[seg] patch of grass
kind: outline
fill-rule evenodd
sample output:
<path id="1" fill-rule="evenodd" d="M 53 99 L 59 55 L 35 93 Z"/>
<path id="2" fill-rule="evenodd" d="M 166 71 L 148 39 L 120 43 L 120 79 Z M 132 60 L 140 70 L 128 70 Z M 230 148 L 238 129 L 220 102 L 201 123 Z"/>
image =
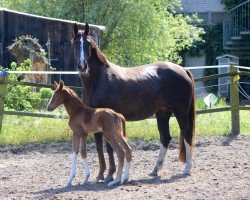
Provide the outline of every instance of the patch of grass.
<path id="1" fill-rule="evenodd" d="M 9 145 L 23 145 L 29 143 L 43 143 L 67 141 L 71 141 L 72 132 L 68 126 L 68 120 L 62 119 L 53 119 L 41 118 L 25 117 L 11 116 L 5 115 L 3 120 L 3 124 L 2 131 L 0 135 L 0 145 L 4 146 Z M 231 117 L 230 112 L 222 112 L 218 113 L 213 113 L 209 114 L 197 115 L 196 122 L 196 136 L 230 135 L 231 125 Z M 126 130 L 129 140 L 142 139 L 146 141 L 159 140 L 159 135 L 156 122 L 156 119 L 148 119 L 140 121 L 132 122 L 127 122 L 126 126 Z M 240 116 L 241 134 L 250 134 L 250 111 L 240 111 Z M 176 120 L 174 117 L 170 119 L 170 132 L 172 137 L 178 137 L 180 131 Z M 93 136 L 91 136 L 87 139 L 93 140 Z"/>

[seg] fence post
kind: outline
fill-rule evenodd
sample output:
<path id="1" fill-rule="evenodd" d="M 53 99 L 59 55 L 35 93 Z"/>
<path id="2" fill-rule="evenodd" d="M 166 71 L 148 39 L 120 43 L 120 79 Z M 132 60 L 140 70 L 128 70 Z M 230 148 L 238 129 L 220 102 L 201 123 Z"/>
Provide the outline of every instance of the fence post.
<path id="1" fill-rule="evenodd" d="M 231 117 L 232 133 L 233 135 L 237 135 L 240 134 L 240 124 L 239 107 L 239 96 L 238 85 L 234 83 L 239 79 L 239 75 L 234 75 L 230 77 L 230 94 L 231 112 Z M 230 72 L 236 74 L 238 71 L 236 67 L 232 65 L 230 67 Z"/>
<path id="2" fill-rule="evenodd" d="M 0 75 L 0 134 L 1 132 L 2 126 L 3 116 L 4 108 L 5 98 L 7 91 L 7 76 L 6 71 L 4 74 L 3 72 L 2 74 L 3 70 Z"/>

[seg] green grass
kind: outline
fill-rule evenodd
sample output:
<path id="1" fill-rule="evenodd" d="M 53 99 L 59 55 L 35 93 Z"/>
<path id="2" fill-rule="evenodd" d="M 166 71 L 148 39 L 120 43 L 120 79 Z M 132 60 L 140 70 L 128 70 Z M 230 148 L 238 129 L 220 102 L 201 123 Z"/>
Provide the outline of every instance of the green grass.
<path id="1" fill-rule="evenodd" d="M 5 115 L 3 120 L 3 124 L 2 131 L 0 135 L 0 145 L 4 146 L 11 145 L 23 145 L 29 143 L 44 143 L 53 142 L 70 141 L 72 132 L 68 126 L 68 121 L 69 120 L 26 117 L 11 116 Z M 231 125 L 231 117 L 230 112 L 221 112 L 219 113 L 205 114 L 201 115 L 197 115 L 196 122 L 196 135 L 199 136 L 230 135 Z M 142 139 L 146 141 L 158 140 L 159 136 L 156 121 L 155 119 L 148 119 L 143 121 L 131 122 L 127 122 L 126 127 L 127 135 L 130 140 L 138 139 Z M 250 134 L 250 111 L 240 111 L 240 116 L 241 134 Z M 180 132 L 175 118 L 171 118 L 170 123 L 170 130 L 172 137 L 178 137 Z M 90 137 L 89 140 L 93 140 L 93 137 Z"/>

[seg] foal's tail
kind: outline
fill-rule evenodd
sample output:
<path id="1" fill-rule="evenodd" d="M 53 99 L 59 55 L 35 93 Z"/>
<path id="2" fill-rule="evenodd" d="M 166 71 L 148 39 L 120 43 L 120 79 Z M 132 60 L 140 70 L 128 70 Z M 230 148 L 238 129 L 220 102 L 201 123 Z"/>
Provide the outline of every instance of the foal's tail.
<path id="1" fill-rule="evenodd" d="M 194 146 L 195 130 L 195 117 L 196 113 L 195 108 L 195 87 L 194 80 L 193 76 L 190 71 L 186 70 L 186 71 L 192 82 L 192 96 L 190 108 L 188 116 L 189 118 L 189 124 L 191 131 L 191 135 L 187 136 L 187 141 L 192 148 Z M 179 160 L 182 162 L 186 162 L 186 149 L 185 147 L 183 134 L 181 134 L 180 139 L 180 145 Z"/>
<path id="2" fill-rule="evenodd" d="M 124 138 L 126 138 L 126 132 L 125 123 L 125 119 L 123 115 L 119 113 L 116 113 L 117 118 L 119 119 L 121 123 L 120 122 L 121 126 L 121 130 L 122 134 L 121 136 Z"/>

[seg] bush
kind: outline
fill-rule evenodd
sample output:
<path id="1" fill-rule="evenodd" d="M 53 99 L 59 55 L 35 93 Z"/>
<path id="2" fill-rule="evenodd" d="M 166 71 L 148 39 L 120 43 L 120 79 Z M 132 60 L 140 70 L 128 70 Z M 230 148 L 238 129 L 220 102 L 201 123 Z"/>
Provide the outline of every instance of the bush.
<path id="1" fill-rule="evenodd" d="M 47 100 L 52 94 L 52 90 L 47 88 L 42 88 L 39 90 L 33 87 L 29 86 L 25 86 L 13 84 L 8 84 L 7 87 L 7 93 L 5 101 L 5 110 L 29 111 L 33 111 L 35 109 L 39 109 L 39 110 L 43 109 L 45 104 Z M 27 58 L 19 67 L 16 62 L 11 63 L 10 70 L 15 71 L 27 71 L 31 70 L 31 61 Z M 8 74 L 8 80 L 13 81 L 25 81 L 25 80 L 22 74 Z"/>

